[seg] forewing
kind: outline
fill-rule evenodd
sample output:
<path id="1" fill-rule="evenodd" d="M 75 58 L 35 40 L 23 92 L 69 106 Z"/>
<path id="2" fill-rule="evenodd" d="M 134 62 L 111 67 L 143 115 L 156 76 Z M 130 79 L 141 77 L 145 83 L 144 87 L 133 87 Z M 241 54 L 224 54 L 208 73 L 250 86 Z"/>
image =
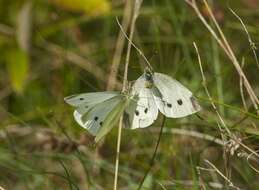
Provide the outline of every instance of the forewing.
<path id="1" fill-rule="evenodd" d="M 135 83 L 133 86 L 132 90 L 132 94 L 134 94 L 133 100 L 130 102 L 125 111 L 124 118 L 124 123 L 132 129 L 148 127 L 149 126 L 155 121 L 158 115 L 158 109 L 153 96 L 152 91 L 151 89 L 146 87 L 145 84 L 145 80 L 143 76 L 141 76 Z"/>
<path id="2" fill-rule="evenodd" d="M 95 141 L 97 142 L 111 130 L 114 126 L 115 125 L 119 123 L 118 121 L 122 114 L 125 109 L 125 108 L 129 102 L 129 101 L 126 97 L 122 97 L 120 102 L 113 108 L 111 112 L 109 112 L 109 113 L 105 119 L 103 125 L 100 129 L 96 136 Z"/>
<path id="3" fill-rule="evenodd" d="M 156 96 L 155 100 L 157 105 L 159 109 L 165 116 L 173 118 L 177 118 L 186 116 L 195 113 L 200 110 L 200 107 L 190 91 L 180 83 L 174 79 L 164 74 L 158 73 L 154 73 L 153 80 L 154 80 L 154 84 L 159 91 L 161 93 L 154 95 Z"/>
<path id="4" fill-rule="evenodd" d="M 85 93 L 72 95 L 64 98 L 65 102 L 72 106 L 73 106 L 77 107 L 85 105 L 84 106 L 90 105 L 88 106 L 94 105 L 119 95 L 119 92 L 107 91 L 103 92 L 101 92 Z"/>
<path id="5" fill-rule="evenodd" d="M 120 94 L 118 95 L 95 105 L 83 114 L 81 114 L 76 110 L 74 113 L 75 120 L 76 120 L 79 125 L 86 129 L 93 135 L 97 135 L 99 131 L 102 127 L 103 126 L 105 121 L 109 115 L 121 102 L 125 97 L 122 95 Z"/>

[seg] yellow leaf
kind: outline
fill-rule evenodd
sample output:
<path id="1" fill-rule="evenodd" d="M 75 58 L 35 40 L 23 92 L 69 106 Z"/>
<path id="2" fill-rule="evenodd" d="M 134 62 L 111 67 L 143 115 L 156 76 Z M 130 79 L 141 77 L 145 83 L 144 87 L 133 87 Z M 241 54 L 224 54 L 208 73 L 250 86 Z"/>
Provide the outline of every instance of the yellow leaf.
<path id="1" fill-rule="evenodd" d="M 12 86 L 13 90 L 17 92 L 18 93 L 22 93 L 26 80 L 28 74 L 29 64 L 29 60 L 28 56 L 25 52 L 20 49 L 14 49 L 7 52 L 6 57 L 7 69 L 9 74 L 11 86 Z"/>
<path id="2" fill-rule="evenodd" d="M 66 9 L 71 11 L 80 12 L 84 12 L 85 14 L 92 15 L 101 15 L 106 13 L 110 11 L 111 6 L 109 1 L 107 0 L 67 0 L 50 0 L 50 2 L 51 2 L 58 6 Z"/>

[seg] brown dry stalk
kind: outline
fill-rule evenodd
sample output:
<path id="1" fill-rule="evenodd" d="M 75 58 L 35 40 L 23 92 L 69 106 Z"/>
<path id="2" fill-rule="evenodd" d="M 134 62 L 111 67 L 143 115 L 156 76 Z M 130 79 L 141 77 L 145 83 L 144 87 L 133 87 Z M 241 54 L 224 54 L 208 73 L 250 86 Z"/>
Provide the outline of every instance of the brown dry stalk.
<path id="1" fill-rule="evenodd" d="M 233 64 L 239 75 L 243 80 L 244 84 L 245 87 L 249 95 L 255 109 L 257 110 L 258 108 L 259 101 L 249 82 L 246 77 L 234 53 L 230 45 L 225 36 L 218 23 L 214 16 L 214 15 L 211 9 L 206 0 L 202 0 L 205 5 L 208 11 L 209 15 L 217 29 L 219 35 L 217 35 L 210 25 L 203 16 L 199 10 L 199 9 L 196 3 L 196 0 L 185 0 L 194 10 L 197 15 L 205 26 L 209 31 L 229 58 Z"/>
<path id="2" fill-rule="evenodd" d="M 112 64 L 110 68 L 110 72 L 107 84 L 107 90 L 112 90 L 115 88 L 116 84 L 116 79 L 118 72 L 119 67 L 121 59 L 121 57 L 123 49 L 125 43 L 125 39 L 123 34 L 121 29 L 117 38 L 114 55 L 113 56 Z M 132 2 L 130 1 L 126 1 L 126 2 L 123 15 L 122 24 L 122 28 L 125 30 L 123 31 L 127 31 L 130 21 L 132 9 Z"/>
<path id="3" fill-rule="evenodd" d="M 256 52 L 257 47 L 256 47 L 254 42 L 253 42 L 251 37 L 243 21 L 240 17 L 234 10 L 229 7 L 229 9 L 232 13 L 240 22 L 242 26 L 243 27 L 248 39 L 248 41 L 251 47 L 254 57 L 256 63 L 258 68 L 259 68 L 259 64 Z"/>
<path id="4" fill-rule="evenodd" d="M 227 177 L 213 164 L 209 161 L 207 160 L 204 161 L 217 173 L 228 183 L 228 186 L 234 188 L 232 189 L 240 190 L 240 188 L 234 185 L 232 181 Z"/>
<path id="5" fill-rule="evenodd" d="M 219 126 L 220 131 L 222 131 L 221 126 L 225 127 L 224 128 L 225 132 L 226 131 L 230 138 L 235 138 L 235 137 L 228 128 L 225 122 L 218 111 L 217 107 L 216 106 L 213 101 L 212 96 L 211 96 L 207 86 L 206 83 L 206 79 L 204 74 L 202 65 L 200 55 L 198 49 L 194 41 L 194 43 L 193 44 L 195 48 L 197 54 L 198 60 L 199 65 L 202 77 L 203 85 L 203 86 L 208 97 L 214 110 L 216 113 L 219 119 L 221 124 L 218 123 L 218 128 Z M 223 155 L 224 163 L 227 177 L 229 177 L 228 166 L 226 150 L 226 148 L 224 145 L 224 150 Z M 223 141 L 226 142 L 227 140 L 226 136 L 224 132 L 224 131 L 220 133 Z"/>
<path id="6" fill-rule="evenodd" d="M 216 106 L 213 101 L 212 96 L 211 96 L 206 84 L 206 80 L 207 81 L 203 71 L 203 69 L 200 56 L 199 51 L 195 42 L 193 42 L 193 44 L 197 54 L 198 60 L 199 65 L 202 77 L 203 85 L 203 86 L 208 97 L 210 101 L 212 106 L 216 113 L 219 119 L 221 124 L 224 128 L 230 137 L 232 136 L 232 135 L 225 122 L 218 111 Z"/>
<path id="7" fill-rule="evenodd" d="M 239 79 L 240 85 L 240 92 L 241 98 L 243 105 L 243 106 L 246 112 L 247 110 L 248 112 L 248 108 L 246 103 L 245 98 L 243 87 L 243 79 L 241 78 Z M 241 67 L 243 68 L 245 63 L 245 59 L 243 58 L 242 57 Z"/>
<path id="8" fill-rule="evenodd" d="M 203 70 L 202 66 L 201 61 L 200 55 L 196 43 L 195 45 L 195 41 L 193 44 L 195 48 L 198 57 L 198 61 L 200 68 L 200 70 L 202 75 L 203 85 L 205 89 L 205 91 L 211 102 L 212 106 L 216 113 L 221 123 L 221 124 L 224 128 L 228 134 L 230 138 L 247 150 L 259 158 L 259 154 L 255 151 L 250 148 L 240 141 L 241 142 L 236 141 L 236 136 L 232 134 L 225 123 L 225 122 L 219 113 L 216 106 L 212 100 L 212 98 L 210 94 L 206 85 L 206 79 Z M 225 137 L 221 134 L 223 138 L 221 138 L 225 141 L 226 141 Z"/>
<path id="9" fill-rule="evenodd" d="M 121 116 L 119 124 L 117 141 L 117 145 L 116 158 L 115 167 L 114 186 L 113 190 L 117 190 L 118 177 L 119 161 L 120 152 L 121 136 L 123 121 L 123 116 Z M 136 20 L 139 14 L 139 12 L 142 2 L 142 0 L 135 0 L 135 3 L 133 9 L 133 14 L 130 26 L 130 33 L 129 37 L 130 41 L 132 41 L 134 33 Z M 124 75 L 123 79 L 123 83 L 122 92 L 126 91 L 127 87 L 127 83 L 128 71 L 129 62 L 131 50 L 131 44 L 132 43 L 128 42 L 126 58 L 125 63 Z M 127 0 L 129 1 L 131 0 Z"/>
<path id="10" fill-rule="evenodd" d="M 219 33 L 231 56 L 232 57 L 228 57 L 232 60 L 233 64 L 238 72 L 240 76 L 241 77 L 243 78 L 245 86 L 246 87 L 251 99 L 254 104 L 256 111 L 258 108 L 259 101 L 252 88 L 243 71 L 232 49 L 225 36 L 212 12 L 212 11 L 206 0 L 203 0 L 204 4 L 205 2 L 206 7 L 208 10 L 209 14 L 218 30 Z"/>

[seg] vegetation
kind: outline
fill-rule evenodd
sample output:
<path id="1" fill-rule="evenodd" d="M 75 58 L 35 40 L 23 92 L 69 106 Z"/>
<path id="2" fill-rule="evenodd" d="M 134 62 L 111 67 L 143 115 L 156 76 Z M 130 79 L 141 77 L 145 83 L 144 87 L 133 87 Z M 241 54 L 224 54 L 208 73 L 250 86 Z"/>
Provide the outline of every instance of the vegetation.
<path id="1" fill-rule="evenodd" d="M 202 111 L 195 115 L 179 119 L 166 119 L 156 156 L 154 153 L 163 119 L 161 116 L 151 127 L 136 130 L 122 129 L 117 189 L 138 189 L 145 172 L 149 170 L 141 189 L 175 189 L 179 190 L 200 189 L 239 189 L 254 190 L 259 189 L 259 121 L 258 105 L 259 81 L 258 73 L 259 69 L 257 43 L 259 39 L 259 2 L 254 0 L 222 1 L 201 1 L 143 0 L 135 25 L 131 23 L 132 13 L 136 12 L 133 1 L 85 0 L 51 0 L 47 1 L 25 0 L 8 1 L 0 0 L 0 143 L 0 189 L 101 189 L 113 189 L 118 131 L 118 125 L 100 142 L 95 144 L 92 136 L 75 122 L 72 115 L 73 109 L 64 103 L 64 97 L 76 93 L 122 89 L 124 70 L 128 41 L 122 33 L 116 21 L 116 16 L 129 36 L 133 26 L 133 42 L 141 49 L 156 71 L 170 75 L 192 90 L 202 106 Z M 132 46 L 129 62 L 128 81 L 135 81 L 143 72 L 144 60 Z M 151 162 L 153 155 L 155 159 Z"/>

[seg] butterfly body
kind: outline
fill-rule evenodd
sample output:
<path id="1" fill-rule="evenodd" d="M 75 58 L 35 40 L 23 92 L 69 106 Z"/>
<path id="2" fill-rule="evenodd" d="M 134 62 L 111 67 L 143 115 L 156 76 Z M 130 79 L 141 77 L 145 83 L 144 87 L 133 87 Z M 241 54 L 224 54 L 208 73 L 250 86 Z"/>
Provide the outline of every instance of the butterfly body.
<path id="1" fill-rule="evenodd" d="M 145 82 L 145 87 L 150 89 L 153 88 L 154 84 L 152 72 L 148 70 L 146 70 L 144 74 Z"/>

